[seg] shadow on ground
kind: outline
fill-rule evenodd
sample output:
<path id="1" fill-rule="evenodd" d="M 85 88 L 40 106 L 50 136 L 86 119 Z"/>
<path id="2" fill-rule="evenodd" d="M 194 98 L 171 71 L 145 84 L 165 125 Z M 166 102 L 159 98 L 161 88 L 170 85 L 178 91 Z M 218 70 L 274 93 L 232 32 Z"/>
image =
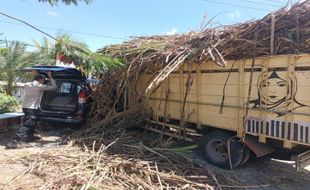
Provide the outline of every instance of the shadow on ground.
<path id="1" fill-rule="evenodd" d="M 244 189 L 267 190 L 308 190 L 310 186 L 310 172 L 297 172 L 292 161 L 276 159 L 271 156 L 261 157 L 263 158 L 257 158 L 254 156 L 244 165 L 233 170 L 226 170 L 218 168 L 207 163 L 203 158 L 199 150 L 196 150 L 186 156 L 190 157 L 194 164 L 201 167 L 196 167 L 197 170 L 200 168 L 204 168 L 217 174 L 220 176 L 219 183 L 223 185 L 221 189 Z M 124 152 L 128 152 L 128 150 L 123 150 L 120 148 L 112 148 L 108 150 L 108 154 L 116 154 L 126 159 L 139 158 L 140 154 L 124 154 Z M 151 136 L 147 137 L 149 133 L 141 133 L 140 135 L 127 138 L 126 137 L 124 142 L 135 141 L 133 139 L 143 138 L 150 142 L 144 142 L 142 143 L 147 146 L 151 142 L 155 142 L 155 138 Z M 180 168 L 187 169 L 193 169 L 194 167 L 188 167 L 185 161 L 179 160 L 175 160 L 169 156 L 170 161 Z M 136 151 L 141 153 L 141 159 L 149 161 L 154 160 L 155 154 L 148 155 L 142 149 Z M 174 171 L 172 164 L 168 168 L 166 164 L 162 164 L 158 164 L 159 169 Z M 178 142 L 173 145 L 174 148 L 178 146 L 187 146 L 191 144 L 184 142 Z M 208 172 L 202 170 L 200 175 L 208 175 Z M 167 163 L 167 160 L 160 158 L 159 162 Z M 190 170 L 186 173 L 190 175 L 191 171 Z M 154 139 L 152 140 L 147 140 L 148 139 Z"/>
<path id="2" fill-rule="evenodd" d="M 37 127 L 35 134 L 35 136 L 39 137 L 39 139 L 33 142 L 26 143 L 22 143 L 22 148 L 39 147 L 49 147 L 61 145 L 66 143 L 68 137 L 73 131 L 68 128 L 67 128 L 60 126 L 49 126 L 48 129 L 45 125 L 41 124 Z M 0 128 L 0 149 L 4 149 L 7 143 L 11 140 L 14 135 L 15 131 L 17 130 L 19 126 L 10 126 L 12 127 Z"/>

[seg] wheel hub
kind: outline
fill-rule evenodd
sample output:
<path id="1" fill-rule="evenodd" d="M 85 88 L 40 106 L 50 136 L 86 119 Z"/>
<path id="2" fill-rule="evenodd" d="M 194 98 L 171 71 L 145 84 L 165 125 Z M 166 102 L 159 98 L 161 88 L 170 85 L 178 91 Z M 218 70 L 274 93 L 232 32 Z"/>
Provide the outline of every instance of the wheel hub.
<path id="1" fill-rule="evenodd" d="M 224 161 L 228 159 L 228 152 L 227 147 L 224 142 L 223 142 L 219 140 L 215 140 L 210 143 L 210 147 L 207 148 L 210 148 L 211 154 L 210 156 L 217 160 L 219 160 Z"/>

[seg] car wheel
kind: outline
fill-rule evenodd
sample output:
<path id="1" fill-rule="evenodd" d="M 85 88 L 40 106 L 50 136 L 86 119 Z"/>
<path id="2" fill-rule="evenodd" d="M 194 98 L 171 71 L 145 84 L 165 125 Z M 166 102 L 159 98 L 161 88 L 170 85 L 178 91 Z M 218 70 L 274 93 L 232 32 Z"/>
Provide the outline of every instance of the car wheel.
<path id="1" fill-rule="evenodd" d="M 228 140 L 233 136 L 223 131 L 215 131 L 206 135 L 203 140 L 202 145 L 202 151 L 203 155 L 207 162 L 221 168 L 227 169 L 231 169 L 230 164 L 228 150 Z M 239 141 L 232 139 L 229 144 L 230 144 L 230 155 L 232 166 L 233 167 L 235 167 L 241 163 L 242 161 L 243 156 L 242 145 Z"/>

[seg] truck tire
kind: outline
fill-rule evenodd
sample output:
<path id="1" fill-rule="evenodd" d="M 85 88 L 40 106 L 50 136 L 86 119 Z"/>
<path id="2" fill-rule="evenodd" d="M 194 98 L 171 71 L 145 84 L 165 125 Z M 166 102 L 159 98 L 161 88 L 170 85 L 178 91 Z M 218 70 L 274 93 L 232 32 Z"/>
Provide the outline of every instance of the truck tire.
<path id="1" fill-rule="evenodd" d="M 231 167 L 230 166 L 228 150 L 228 140 L 233 136 L 223 131 L 215 131 L 206 135 L 203 140 L 202 145 L 202 151 L 203 155 L 207 162 L 218 167 L 225 169 L 230 169 Z M 230 142 L 230 155 L 232 166 L 233 167 L 235 167 L 239 165 L 243 160 L 243 152 L 242 145 L 239 141 L 232 139 Z"/>

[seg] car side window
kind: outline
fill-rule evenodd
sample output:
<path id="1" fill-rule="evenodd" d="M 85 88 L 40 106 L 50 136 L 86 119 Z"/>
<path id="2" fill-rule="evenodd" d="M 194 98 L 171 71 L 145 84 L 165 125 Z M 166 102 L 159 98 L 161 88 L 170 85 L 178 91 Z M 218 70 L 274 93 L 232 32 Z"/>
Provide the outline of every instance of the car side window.
<path id="1" fill-rule="evenodd" d="M 82 88 L 79 84 L 77 87 L 77 89 L 76 93 L 79 93 Z"/>

